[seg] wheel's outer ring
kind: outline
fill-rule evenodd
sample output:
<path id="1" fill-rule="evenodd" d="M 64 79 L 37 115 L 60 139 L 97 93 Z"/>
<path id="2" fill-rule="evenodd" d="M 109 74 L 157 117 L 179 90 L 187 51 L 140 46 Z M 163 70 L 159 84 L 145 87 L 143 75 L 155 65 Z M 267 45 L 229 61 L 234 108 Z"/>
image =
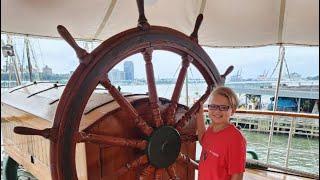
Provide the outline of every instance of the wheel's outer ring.
<path id="1" fill-rule="evenodd" d="M 175 30 L 169 28 L 157 26 L 151 26 L 149 30 L 143 31 L 138 28 L 129 29 L 116 35 L 105 41 L 90 54 L 91 58 L 88 65 L 80 64 L 70 78 L 60 99 L 55 116 L 53 125 L 53 129 L 57 130 L 56 142 L 51 141 L 50 149 L 51 171 L 52 179 L 66 180 L 77 179 L 75 160 L 75 149 L 76 143 L 74 134 L 78 131 L 81 118 L 85 107 L 89 98 L 97 85 L 104 75 L 108 72 L 117 64 L 127 57 L 140 52 L 146 48 L 151 47 L 156 50 L 167 50 L 182 55 L 190 55 L 194 59 L 192 64 L 196 66 L 210 87 L 222 84 L 219 72 L 206 52 L 194 41 L 189 37 Z"/>

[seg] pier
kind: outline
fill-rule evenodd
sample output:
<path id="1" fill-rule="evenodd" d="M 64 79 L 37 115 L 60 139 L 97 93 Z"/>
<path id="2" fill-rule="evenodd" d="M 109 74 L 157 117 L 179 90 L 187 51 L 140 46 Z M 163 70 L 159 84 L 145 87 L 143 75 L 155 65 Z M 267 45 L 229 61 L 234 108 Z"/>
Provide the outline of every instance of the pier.
<path id="1" fill-rule="evenodd" d="M 319 86 L 308 86 L 306 87 L 290 87 L 284 88 L 286 87 L 281 87 L 279 94 L 280 97 L 302 98 L 309 99 L 319 99 Z M 237 86 L 233 85 L 231 86 L 237 93 L 244 94 L 261 95 L 265 95 L 274 96 L 275 91 L 275 87 L 263 87 L 265 86 L 257 87 L 253 87 Z"/>
<path id="2" fill-rule="evenodd" d="M 235 114 L 231 119 L 231 121 L 234 125 L 238 127 L 243 131 L 257 132 L 264 133 L 270 133 L 271 127 L 271 120 L 273 115 L 275 119 L 273 129 L 273 134 L 291 134 L 294 136 L 310 137 L 315 138 L 319 138 L 319 115 L 317 114 L 298 113 L 280 112 L 264 111 L 242 110 L 237 110 Z M 208 116 L 207 109 L 205 109 L 205 116 L 207 125 L 211 121 Z"/>
<path id="3" fill-rule="evenodd" d="M 287 118 L 279 117 L 275 120 L 274 127 L 274 131 L 272 131 L 276 134 L 289 134 L 290 132 L 291 127 L 292 129 L 292 135 L 304 136 L 315 137 L 319 137 L 319 124 L 317 119 L 310 119 L 296 118 L 295 120 L 291 120 Z M 265 117 L 259 117 L 261 118 L 249 116 L 237 115 L 230 121 L 238 127 L 241 127 L 241 130 L 255 132 L 269 133 L 271 128 L 271 118 Z M 293 121 L 293 126 L 291 122 L 291 121 Z"/>

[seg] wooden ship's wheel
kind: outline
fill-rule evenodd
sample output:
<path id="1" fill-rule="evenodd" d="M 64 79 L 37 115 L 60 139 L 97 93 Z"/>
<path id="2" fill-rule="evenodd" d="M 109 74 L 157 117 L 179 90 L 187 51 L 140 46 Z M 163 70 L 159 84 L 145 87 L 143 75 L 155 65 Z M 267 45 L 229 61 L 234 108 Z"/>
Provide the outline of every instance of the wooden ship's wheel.
<path id="1" fill-rule="evenodd" d="M 189 142 L 195 142 L 197 138 L 195 128 L 194 114 L 198 111 L 200 104 L 206 100 L 214 87 L 223 84 L 226 76 L 232 71 L 233 67 L 229 67 L 223 75 L 220 74 L 210 58 L 198 43 L 197 34 L 203 17 L 201 13 L 197 18 L 194 30 L 190 36 L 166 27 L 156 26 L 150 26 L 144 14 L 143 1 L 138 0 L 139 18 L 137 27 L 120 33 L 108 39 L 90 53 L 79 47 L 68 31 L 62 26 L 58 26 L 58 30 L 61 36 L 72 46 L 80 60 L 80 64 L 75 71 L 65 87 L 57 108 L 52 128 L 42 130 L 20 127 L 15 127 L 15 132 L 22 134 L 40 135 L 50 139 L 50 159 L 52 179 L 66 180 L 77 179 L 77 175 L 75 155 L 77 143 L 92 143 L 112 147 L 125 147 L 131 149 L 130 153 L 135 154 L 130 156 L 122 155 L 128 158 L 116 164 L 117 167 L 111 167 L 101 170 L 113 174 L 108 177 L 123 177 L 121 179 L 167 179 L 179 179 L 179 168 L 175 168 L 175 161 L 197 169 L 197 162 L 182 152 L 182 146 Z M 148 86 L 148 97 L 138 105 L 132 103 L 112 85 L 106 74 L 125 58 L 141 52 L 145 61 L 146 74 Z M 95 89 L 101 83 L 118 104 L 124 115 L 121 122 L 115 123 L 110 122 L 104 132 L 85 131 L 79 130 L 80 122 L 89 99 Z M 152 53 L 157 50 L 163 50 L 172 52 L 181 56 L 182 64 L 171 100 L 158 97 L 156 89 L 152 59 Z M 198 69 L 207 83 L 207 90 L 191 108 L 178 104 L 179 99 L 188 67 L 191 63 Z M 108 133 L 108 129 L 118 129 L 122 133 Z M 122 122 L 127 126 L 118 126 Z M 183 174 L 181 178 L 187 178 Z"/>

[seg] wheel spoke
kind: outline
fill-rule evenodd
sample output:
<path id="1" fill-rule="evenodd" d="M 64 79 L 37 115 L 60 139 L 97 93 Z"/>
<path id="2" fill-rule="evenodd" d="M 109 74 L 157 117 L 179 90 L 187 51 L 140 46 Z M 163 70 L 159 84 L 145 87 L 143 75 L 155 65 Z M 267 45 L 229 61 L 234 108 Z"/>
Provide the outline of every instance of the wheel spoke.
<path id="1" fill-rule="evenodd" d="M 128 163 L 124 166 L 117 170 L 116 175 L 119 176 L 123 175 L 125 173 L 131 169 L 133 169 L 137 167 L 142 166 L 146 164 L 147 164 L 148 160 L 148 159 L 147 155 L 143 155 L 141 156 L 135 160 L 129 163 Z"/>
<path id="2" fill-rule="evenodd" d="M 199 166 L 197 162 L 193 160 L 186 155 L 182 153 L 180 153 L 177 159 L 177 161 L 182 162 L 188 164 L 190 164 L 193 168 L 198 169 L 198 165 Z"/>
<path id="3" fill-rule="evenodd" d="M 151 178 L 149 177 L 152 177 L 155 171 L 155 168 L 151 165 L 149 165 L 145 168 L 144 168 L 139 177 L 139 180 L 147 180 Z"/>
<path id="4" fill-rule="evenodd" d="M 116 137 L 112 136 L 101 135 L 93 134 L 87 134 L 84 132 L 79 132 L 78 135 L 78 142 L 85 142 L 102 144 L 109 145 L 120 146 L 124 146 L 136 148 L 143 150 L 147 147 L 148 142 L 145 140 L 134 140 L 123 138 Z"/>
<path id="5" fill-rule="evenodd" d="M 194 142 L 198 140 L 198 136 L 194 134 L 181 134 L 180 139 L 181 137 L 181 142 L 183 143 Z"/>
<path id="6" fill-rule="evenodd" d="M 167 168 L 166 169 L 167 172 L 170 178 L 170 180 L 179 180 L 179 178 L 176 173 L 176 171 L 174 167 L 174 165 L 172 165 Z"/>
<path id="7" fill-rule="evenodd" d="M 183 116 L 175 125 L 176 129 L 180 132 L 181 130 L 189 120 L 190 119 L 192 115 L 196 113 L 200 107 L 200 103 L 204 103 L 209 96 L 212 88 L 209 86 L 208 86 L 206 91 L 197 101 Z"/>
<path id="8" fill-rule="evenodd" d="M 152 113 L 154 123 L 157 128 L 163 124 L 161 117 L 160 109 L 158 103 L 158 99 L 156 87 L 155 83 L 153 66 L 152 61 L 152 48 L 148 48 L 144 51 L 142 52 L 145 62 L 146 73 L 148 86 L 149 97 L 149 101 Z"/>
<path id="9" fill-rule="evenodd" d="M 162 169 L 157 169 L 155 173 L 155 178 L 153 179 L 157 180 L 161 180 L 164 172 L 165 172 L 165 169 L 161 168 Z"/>
<path id="10" fill-rule="evenodd" d="M 173 125 L 175 122 L 174 117 L 177 106 L 181 93 L 183 85 L 187 72 L 187 70 L 190 64 L 193 60 L 193 58 L 188 55 L 184 56 L 182 56 L 182 66 L 179 73 L 178 78 L 176 82 L 176 85 L 173 92 L 171 99 L 171 103 L 165 112 L 166 112 L 166 124 L 169 125 Z"/>
<path id="11" fill-rule="evenodd" d="M 101 81 L 100 82 L 109 92 L 114 99 L 115 99 L 122 109 L 128 113 L 128 115 L 132 117 L 134 121 L 137 126 L 144 134 L 149 135 L 153 132 L 153 129 L 149 126 L 147 124 L 144 120 L 140 117 L 135 109 L 125 97 L 111 84 L 110 80 L 106 77 Z"/>

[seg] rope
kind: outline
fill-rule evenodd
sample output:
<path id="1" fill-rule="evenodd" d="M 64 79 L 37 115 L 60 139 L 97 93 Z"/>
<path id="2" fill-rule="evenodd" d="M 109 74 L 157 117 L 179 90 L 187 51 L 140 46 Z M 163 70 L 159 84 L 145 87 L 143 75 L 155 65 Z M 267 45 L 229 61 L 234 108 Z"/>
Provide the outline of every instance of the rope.
<path id="1" fill-rule="evenodd" d="M 43 68 L 45 65 L 43 55 L 40 44 L 39 39 L 37 39 L 37 41 L 36 41 L 38 46 L 38 50 L 42 65 Z"/>
<path id="2" fill-rule="evenodd" d="M 178 72 L 179 67 L 180 69 L 181 64 L 182 63 L 180 63 L 175 72 L 173 76 L 171 77 L 174 78 L 175 77 L 177 72 Z M 164 96 L 165 97 L 168 91 L 169 87 L 169 85 L 167 85 L 167 87 L 165 91 Z M 171 98 L 170 96 L 169 98 Z"/>
<path id="3" fill-rule="evenodd" d="M 199 99 L 199 94 L 198 96 L 199 91 L 198 87 L 199 83 L 198 85 L 197 81 L 195 81 L 195 85 L 194 86 L 192 82 L 192 84 L 194 88 L 196 91 L 197 92 L 195 92 L 197 96 L 196 99 Z M 188 68 L 190 69 L 191 78 L 192 78 L 196 77 L 194 76 L 192 71 L 192 67 Z M 194 98 L 192 103 L 196 102 L 196 101 Z"/>

